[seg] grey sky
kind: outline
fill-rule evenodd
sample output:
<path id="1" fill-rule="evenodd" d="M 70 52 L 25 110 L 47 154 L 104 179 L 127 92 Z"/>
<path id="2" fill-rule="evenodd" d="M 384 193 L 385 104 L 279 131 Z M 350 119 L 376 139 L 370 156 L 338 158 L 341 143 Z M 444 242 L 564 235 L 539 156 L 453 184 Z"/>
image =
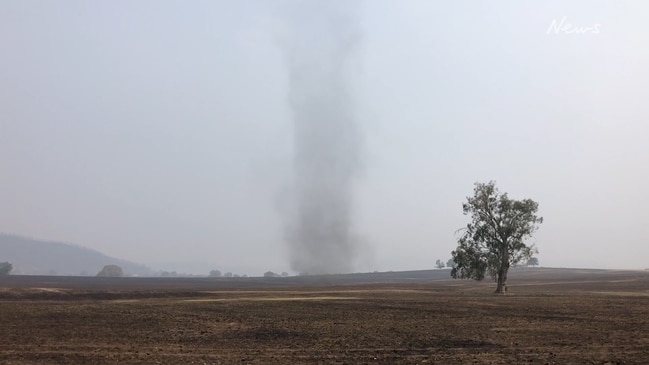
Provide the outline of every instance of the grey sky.
<path id="1" fill-rule="evenodd" d="M 0 228 L 2 232 L 80 244 L 122 258 L 145 263 L 202 261 L 222 270 L 252 274 L 289 270 L 289 260 L 281 213 L 292 178 L 293 125 L 288 100 L 288 74 L 281 50 L 287 15 L 294 16 L 291 2 L 233 1 L 116 1 L 104 2 L 60 1 L 0 1 Z M 362 173 L 355 185 L 355 229 L 365 242 L 357 270 L 392 270 L 432 268 L 435 259 L 448 259 L 455 243 L 454 231 L 467 223 L 460 206 L 477 181 L 495 180 L 512 197 L 538 200 L 544 221 L 535 238 L 542 266 L 638 268 L 649 267 L 649 142 L 649 106 L 646 89 L 649 79 L 649 27 L 645 18 L 649 8 L 643 1 L 503 1 L 486 4 L 475 1 L 372 1 L 363 2 L 357 10 L 362 37 L 353 81 L 358 122 L 363 128 Z M 566 16 L 566 22 L 582 28 L 598 24 L 599 33 L 572 34 L 547 32 L 552 22 Z"/>

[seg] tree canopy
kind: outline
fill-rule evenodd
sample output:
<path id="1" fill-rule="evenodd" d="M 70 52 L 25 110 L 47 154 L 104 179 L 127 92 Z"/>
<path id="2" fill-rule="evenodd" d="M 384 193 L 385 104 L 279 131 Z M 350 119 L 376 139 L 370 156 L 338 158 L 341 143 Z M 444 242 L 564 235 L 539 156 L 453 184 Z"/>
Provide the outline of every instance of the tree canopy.
<path id="1" fill-rule="evenodd" d="M 452 259 L 455 263 L 450 275 L 454 278 L 482 280 L 487 274 L 497 282 L 496 293 L 504 293 L 506 289 L 507 274 L 510 267 L 530 258 L 534 253 L 538 252 L 534 245 L 526 245 L 525 240 L 531 237 L 543 221 L 543 217 L 537 217 L 538 203 L 530 199 L 516 200 L 510 199 L 506 193 L 500 193 L 494 182 L 476 183 L 473 197 L 467 197 L 467 202 L 463 204 L 463 213 L 470 216 L 471 220 L 462 231 L 456 250 L 452 251 Z"/>

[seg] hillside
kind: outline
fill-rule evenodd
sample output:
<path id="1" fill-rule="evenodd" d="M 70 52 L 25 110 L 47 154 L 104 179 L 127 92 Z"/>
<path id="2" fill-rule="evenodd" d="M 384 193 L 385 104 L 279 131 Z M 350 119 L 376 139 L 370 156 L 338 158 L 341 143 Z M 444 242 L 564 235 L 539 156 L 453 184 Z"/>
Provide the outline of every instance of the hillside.
<path id="1" fill-rule="evenodd" d="M 13 264 L 14 269 L 11 274 L 40 275 L 64 275 L 93 276 L 102 269 L 104 265 L 113 264 L 121 266 L 125 275 L 130 276 L 136 275 L 141 276 L 149 276 L 153 274 L 152 270 L 142 265 L 111 257 L 97 251 L 83 247 L 66 243 L 41 241 L 13 235 L 0 234 L 0 262 L 8 261 Z"/>

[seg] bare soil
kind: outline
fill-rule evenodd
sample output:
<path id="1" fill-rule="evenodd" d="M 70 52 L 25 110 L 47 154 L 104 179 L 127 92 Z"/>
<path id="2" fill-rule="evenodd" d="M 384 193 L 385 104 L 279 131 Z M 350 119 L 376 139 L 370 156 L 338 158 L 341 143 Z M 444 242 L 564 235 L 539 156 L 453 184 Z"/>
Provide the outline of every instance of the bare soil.
<path id="1" fill-rule="evenodd" d="M 445 280 L 397 280 L 381 282 L 341 279 L 315 283 L 314 279 L 275 281 L 252 280 L 235 282 L 226 280 L 116 279 L 44 277 L 9 277 L 0 279 L 0 364 L 7 364 L 301 364 L 433 364 L 437 363 L 458 364 L 649 364 L 649 272 L 570 270 L 545 270 L 512 271 L 507 296 L 493 295 L 494 283 Z"/>

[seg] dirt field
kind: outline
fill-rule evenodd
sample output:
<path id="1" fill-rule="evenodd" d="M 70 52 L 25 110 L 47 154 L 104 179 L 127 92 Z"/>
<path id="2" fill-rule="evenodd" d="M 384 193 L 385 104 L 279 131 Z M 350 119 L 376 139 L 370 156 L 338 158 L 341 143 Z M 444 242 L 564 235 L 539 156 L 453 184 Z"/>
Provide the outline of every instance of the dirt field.
<path id="1" fill-rule="evenodd" d="M 260 280 L 238 281 L 199 279 L 125 279 L 14 277 L 0 278 L 0 364 L 228 364 L 311 363 L 334 364 L 520 364 L 649 364 L 649 272 L 566 270 L 521 270 L 511 273 L 509 292 L 506 296 L 494 296 L 492 282 L 438 280 L 396 280 L 386 283 L 357 280 L 356 285 L 345 278 L 321 282 L 295 279 L 267 281 Z"/>

